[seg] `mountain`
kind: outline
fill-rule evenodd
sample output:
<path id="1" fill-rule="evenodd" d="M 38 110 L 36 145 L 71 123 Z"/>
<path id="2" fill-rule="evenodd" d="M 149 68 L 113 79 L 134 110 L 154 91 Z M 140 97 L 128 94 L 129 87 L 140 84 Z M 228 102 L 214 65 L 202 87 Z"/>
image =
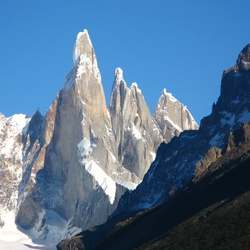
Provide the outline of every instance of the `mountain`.
<path id="1" fill-rule="evenodd" d="M 58 249 L 68 249 L 72 247 L 76 249 L 199 249 L 248 249 L 250 245 L 249 236 L 249 212 L 250 204 L 249 200 L 250 194 L 249 188 L 250 136 L 250 67 L 250 43 L 240 52 L 236 66 L 223 72 L 220 95 L 217 102 L 213 106 L 212 113 L 203 119 L 199 130 L 184 131 L 178 137 L 174 137 L 169 143 L 163 142 L 158 149 L 155 161 L 151 165 L 142 182 L 134 191 L 125 193 L 120 200 L 117 209 L 105 224 L 87 230 L 70 239 L 63 241 L 58 245 Z"/>
<path id="2" fill-rule="evenodd" d="M 250 185 L 249 180 L 250 170 L 249 166 L 250 162 L 250 123 L 245 123 L 239 130 L 235 130 L 231 135 L 226 146 L 232 149 L 213 162 L 201 176 L 197 176 L 183 189 L 178 192 L 168 201 L 158 206 L 134 214 L 130 213 L 120 215 L 112 217 L 107 223 L 87 230 L 71 239 L 65 240 L 58 245 L 58 249 L 62 250 L 69 249 L 190 249 L 249 249 L 250 243 L 249 237 L 250 205 Z"/>
<path id="3" fill-rule="evenodd" d="M 168 142 L 175 136 L 179 136 L 180 133 L 186 130 L 197 130 L 198 127 L 192 116 L 186 107 L 182 104 L 175 98 L 173 97 L 171 93 L 167 93 L 165 88 L 164 89 L 156 107 L 154 113 L 154 118 L 158 125 L 164 138 L 165 138 L 164 142 Z"/>
<path id="4" fill-rule="evenodd" d="M 249 71 L 241 65 L 248 65 L 244 58 L 249 58 L 249 49 L 250 45 L 247 45 L 240 54 L 237 61 L 237 65 L 223 72 L 221 87 L 221 92 L 217 102 L 213 106 L 211 115 L 202 119 L 199 130 L 184 131 L 179 137 L 175 137 L 167 144 L 163 142 L 158 149 L 156 158 L 146 175 L 144 177 L 143 181 L 134 192 L 128 193 L 120 200 L 116 214 L 125 211 L 134 211 L 149 208 L 161 204 L 167 200 L 178 190 L 188 184 L 195 174 L 203 171 L 212 162 L 224 154 L 226 143 L 232 131 L 239 128 L 243 123 L 250 120 L 250 87 L 249 89 L 250 76 Z"/>
<path id="5" fill-rule="evenodd" d="M 127 190 L 134 190 L 141 181 L 155 157 L 157 148 L 163 140 L 168 142 L 172 137 L 187 129 L 197 129 L 198 126 L 186 107 L 164 90 L 155 110 L 155 118 L 152 117 L 141 91 L 135 82 L 129 88 L 124 79 L 122 69 L 116 68 L 109 107 L 107 107 L 100 74 L 94 49 L 87 31 L 78 33 L 73 54 L 74 66 L 66 77 L 64 84 L 44 117 L 37 111 L 31 116 L 17 115 L 7 118 L 0 114 L 0 143 L 1 165 L 0 174 L 1 178 L 0 213 L 2 232 L 7 224 L 7 213 L 15 214 L 15 221 L 19 229 L 28 233 L 35 244 L 42 241 L 58 243 L 62 238 L 66 238 L 91 226 L 104 223 L 116 208 L 120 198 Z M 178 113 L 171 112 L 177 107 Z M 170 124 L 164 125 L 165 120 Z"/>

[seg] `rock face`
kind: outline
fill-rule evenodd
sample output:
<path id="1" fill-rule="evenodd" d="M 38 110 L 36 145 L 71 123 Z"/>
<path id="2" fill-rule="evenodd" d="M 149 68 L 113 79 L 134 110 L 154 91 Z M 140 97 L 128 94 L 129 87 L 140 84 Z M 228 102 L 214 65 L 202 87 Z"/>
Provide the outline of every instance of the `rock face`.
<path id="1" fill-rule="evenodd" d="M 244 71 L 248 71 L 250 68 L 250 45 L 248 45 L 250 44 L 246 45 L 244 49 L 243 49 L 239 55 L 237 62 L 237 64 L 239 71 L 244 72 Z"/>
<path id="2" fill-rule="evenodd" d="M 110 105 L 109 109 L 111 120 L 113 133 L 115 138 L 118 159 L 124 167 L 137 176 L 141 180 L 148 169 L 155 156 L 156 149 L 163 140 L 163 138 L 156 123 L 152 118 L 150 112 L 142 94 L 136 83 L 133 83 L 129 89 L 123 77 L 123 73 L 121 69 L 117 67 L 115 74 L 115 80 L 114 82 L 110 100 Z"/>
<path id="3" fill-rule="evenodd" d="M 107 218 L 115 209 L 122 194 L 127 190 L 133 190 L 142 180 L 150 165 L 155 158 L 156 150 L 162 141 L 168 142 L 173 136 L 179 134 L 182 130 L 197 129 L 197 124 L 185 107 L 172 97 L 168 99 L 169 94 L 164 91 L 165 97 L 161 97 L 155 112 L 155 120 L 151 115 L 141 91 L 135 82 L 129 89 L 124 79 L 122 70 L 118 67 L 115 72 L 115 78 L 112 90 L 109 107 L 107 107 L 100 74 L 97 63 L 96 55 L 87 31 L 78 33 L 73 55 L 74 66 L 68 75 L 62 88 L 44 117 L 38 111 L 31 117 L 22 116 L 23 122 L 21 128 L 13 122 L 15 116 L 8 118 L 1 115 L 0 140 L 1 152 L 1 179 L 4 184 L 3 192 L 0 198 L 2 202 L 0 211 L 4 213 L 7 209 L 15 211 L 17 224 L 23 228 L 31 231 L 33 239 L 40 238 L 49 241 L 57 242 L 85 228 L 105 222 Z"/>
<path id="4" fill-rule="evenodd" d="M 169 142 L 174 136 L 178 136 L 182 131 L 187 130 L 197 130 L 198 126 L 190 113 L 184 105 L 180 103 L 180 102 L 164 89 L 154 112 L 154 118 L 158 125 L 165 140 L 165 142 Z M 179 113 L 181 115 L 175 115 Z"/>
<path id="5" fill-rule="evenodd" d="M 237 61 L 237 65 L 224 72 L 221 85 L 221 92 L 219 97 L 217 103 L 213 105 L 212 114 L 202 119 L 199 130 L 185 131 L 181 133 L 179 137 L 174 137 L 169 144 L 163 143 L 158 147 L 156 158 L 149 170 L 144 177 L 143 181 L 132 194 L 127 192 L 120 200 L 118 207 L 114 214 L 145 209 L 161 204 L 170 198 L 175 192 L 189 183 L 192 178 L 199 176 L 206 170 L 209 165 L 230 150 L 230 144 L 228 145 L 232 131 L 239 129 L 243 123 L 250 121 L 250 71 L 248 66 L 250 55 L 250 45 L 247 45 L 240 54 Z"/>

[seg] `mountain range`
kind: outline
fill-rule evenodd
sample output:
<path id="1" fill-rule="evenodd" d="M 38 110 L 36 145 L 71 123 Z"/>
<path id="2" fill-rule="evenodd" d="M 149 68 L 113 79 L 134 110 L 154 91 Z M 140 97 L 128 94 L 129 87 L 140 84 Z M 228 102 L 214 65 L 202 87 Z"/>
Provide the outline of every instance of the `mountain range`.
<path id="1" fill-rule="evenodd" d="M 197 130 L 198 126 L 187 108 L 164 89 L 152 116 L 141 91 L 135 82 L 129 88 L 125 81 L 122 69 L 116 68 L 109 106 L 107 107 L 96 56 L 88 32 L 85 30 L 77 35 L 73 54 L 74 65 L 67 76 L 62 88 L 58 93 L 44 117 L 38 110 L 32 115 L 19 114 L 7 117 L 0 113 L 0 179 L 0 232 L 3 232 L 12 218 L 19 229 L 30 237 L 34 243 L 53 244 L 55 245 L 65 238 L 70 237 L 83 230 L 105 222 L 115 211 L 122 195 L 126 193 L 124 197 L 143 184 L 143 180 L 156 156 L 157 150 L 162 143 L 168 143 L 179 136 L 186 130 Z"/>
<path id="2" fill-rule="evenodd" d="M 220 95 L 217 101 L 212 107 L 212 114 L 202 119 L 199 130 L 187 130 L 174 137 L 170 141 L 161 143 L 157 150 L 156 157 L 140 184 L 132 191 L 126 191 L 119 201 L 117 208 L 106 223 L 86 230 L 72 238 L 64 240 L 58 245 L 57 249 L 246 249 L 250 248 L 249 228 L 250 216 L 249 175 L 250 129 L 250 43 L 240 52 L 235 66 L 223 72 Z"/>

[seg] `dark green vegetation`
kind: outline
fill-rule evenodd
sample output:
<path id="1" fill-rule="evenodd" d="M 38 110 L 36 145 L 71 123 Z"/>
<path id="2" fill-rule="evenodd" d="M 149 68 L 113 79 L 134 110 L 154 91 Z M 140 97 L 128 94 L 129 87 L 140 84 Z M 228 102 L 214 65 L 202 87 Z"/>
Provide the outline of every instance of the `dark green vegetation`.
<path id="1" fill-rule="evenodd" d="M 198 176 L 184 189 L 180 191 L 166 203 L 154 208 L 140 212 L 135 215 L 122 215 L 123 218 L 118 216 L 110 220 L 106 223 L 102 225 L 85 231 L 81 234 L 71 239 L 66 240 L 60 243 L 57 249 L 174 249 L 242 249 L 250 249 L 250 144 L 249 140 L 250 132 L 249 124 L 245 124 L 243 129 L 235 132 L 230 138 L 227 146 L 223 155 L 206 169 L 202 176 Z"/>
<path id="2" fill-rule="evenodd" d="M 250 193 L 248 192 L 230 202 L 222 201 L 215 205 L 203 210 L 199 213 L 185 221 L 159 238 L 144 245 L 139 249 L 193 249 L 250 249 Z"/>

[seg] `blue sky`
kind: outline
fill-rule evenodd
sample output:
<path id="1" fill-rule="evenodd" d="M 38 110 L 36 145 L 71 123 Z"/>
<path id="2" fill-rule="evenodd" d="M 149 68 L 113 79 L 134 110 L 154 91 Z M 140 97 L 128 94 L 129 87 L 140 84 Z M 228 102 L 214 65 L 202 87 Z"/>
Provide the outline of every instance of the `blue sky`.
<path id="1" fill-rule="evenodd" d="M 216 102 L 219 95 L 221 78 L 223 70 L 235 65 L 239 52 L 250 42 L 249 16 L 250 1 L 238 0 L 191 0 L 187 1 L 181 0 L 115 0 L 94 0 L 88 1 L 70 0 L 0 0 L 0 112 L 6 116 L 10 116 L 16 113 L 33 114 L 38 107 L 43 115 L 51 104 L 57 93 L 61 89 L 67 74 L 73 66 L 72 53 L 75 40 L 78 32 L 87 29 L 95 49 L 108 105 L 114 77 L 114 70 L 118 67 L 123 68 L 125 80 L 129 86 L 136 81 L 145 98 L 152 113 L 164 88 L 171 93 L 190 110 L 197 122 L 202 118 L 210 114 L 213 102 Z"/>

